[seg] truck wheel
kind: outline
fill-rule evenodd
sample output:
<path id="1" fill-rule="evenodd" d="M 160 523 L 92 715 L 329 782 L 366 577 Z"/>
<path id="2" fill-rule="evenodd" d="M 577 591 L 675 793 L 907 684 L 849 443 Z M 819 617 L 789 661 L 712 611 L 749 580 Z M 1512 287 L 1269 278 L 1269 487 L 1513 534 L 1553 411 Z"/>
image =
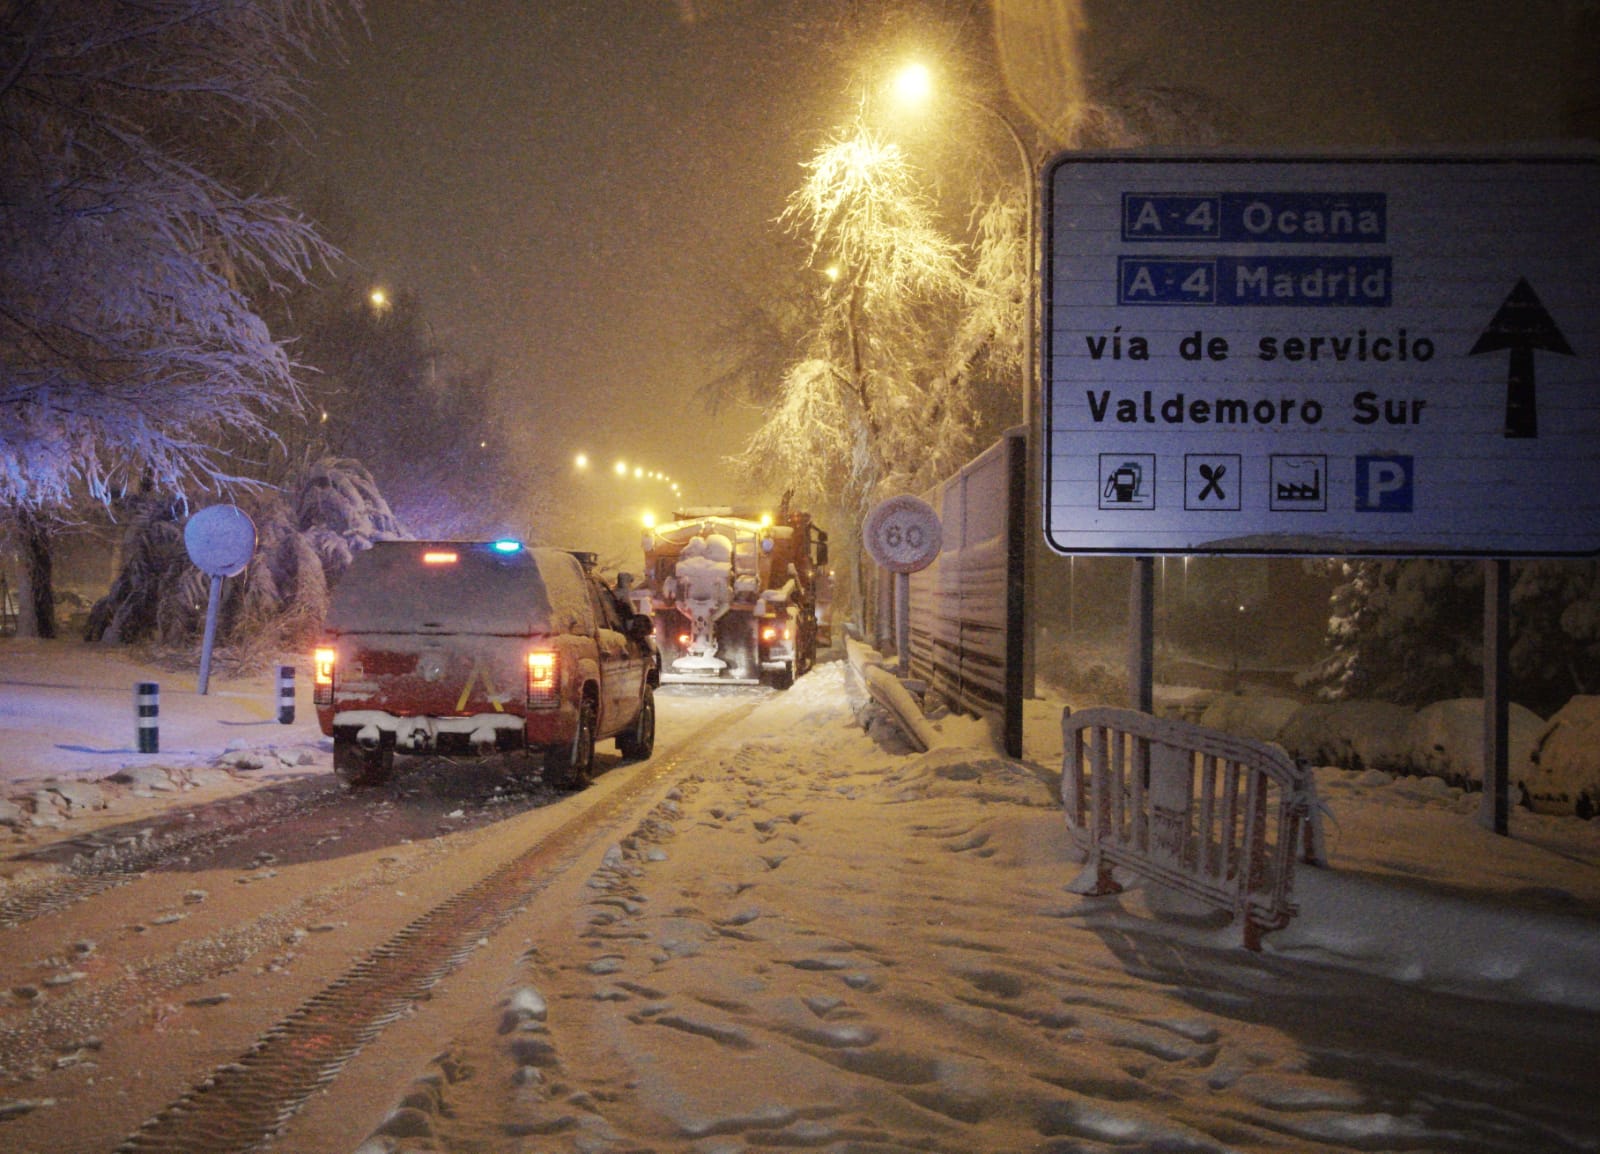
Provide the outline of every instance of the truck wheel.
<path id="1" fill-rule="evenodd" d="M 595 752 L 597 716 L 593 700 L 585 699 L 580 708 L 577 732 L 571 743 L 549 748 L 546 752 L 545 775 L 548 783 L 570 790 L 581 790 L 591 783 Z"/>
<path id="2" fill-rule="evenodd" d="M 394 751 L 392 746 L 382 744 L 376 749 L 369 750 L 362 747 L 352 738 L 335 735 L 333 743 L 333 768 L 338 779 L 350 789 L 365 788 L 384 784 L 392 774 Z"/>
<path id="3" fill-rule="evenodd" d="M 639 712 L 633 725 L 625 733 L 617 735 L 616 745 L 620 753 L 626 758 L 636 760 L 646 760 L 652 755 L 655 737 L 656 718 L 653 688 L 647 685 L 644 690 Z"/>

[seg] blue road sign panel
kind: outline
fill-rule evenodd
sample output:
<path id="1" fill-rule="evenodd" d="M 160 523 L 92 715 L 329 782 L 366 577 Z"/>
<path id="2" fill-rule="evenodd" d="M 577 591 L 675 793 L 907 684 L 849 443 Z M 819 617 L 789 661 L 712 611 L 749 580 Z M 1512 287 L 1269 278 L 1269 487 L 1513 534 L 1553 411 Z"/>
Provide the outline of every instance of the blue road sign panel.
<path id="1" fill-rule="evenodd" d="M 1168 195 L 1148 193 L 1123 193 L 1123 240 L 1135 242 L 1206 241 L 1332 246 L 1385 243 L 1387 226 L 1387 198 L 1383 192 L 1264 192 Z"/>
<path id="2" fill-rule="evenodd" d="M 1390 304 L 1391 260 L 1385 256 L 1341 256 L 1264 255 L 1247 257 L 1223 256 L 1208 259 L 1124 256 L 1118 260 L 1118 303 L 1122 305 L 1208 305 L 1262 307 L 1386 307 Z"/>
<path id="3" fill-rule="evenodd" d="M 1263 553 L 1331 555 L 1587 556 L 1600 554 L 1600 154 L 1550 157 L 1176 157 L 1072 152 L 1046 168 L 1042 470 L 1046 542 L 1062 553 Z"/>

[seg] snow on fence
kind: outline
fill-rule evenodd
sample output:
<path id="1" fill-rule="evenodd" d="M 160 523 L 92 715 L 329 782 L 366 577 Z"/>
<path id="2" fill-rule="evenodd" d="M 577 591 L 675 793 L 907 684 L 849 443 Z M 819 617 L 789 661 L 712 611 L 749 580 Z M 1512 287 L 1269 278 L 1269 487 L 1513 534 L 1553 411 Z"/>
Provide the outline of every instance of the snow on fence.
<path id="1" fill-rule="evenodd" d="M 1292 900 L 1295 851 L 1303 840 L 1307 864 L 1322 864 L 1314 780 L 1309 769 L 1275 746 L 1128 709 L 1103 707 L 1063 712 L 1063 802 L 1072 838 L 1087 855 L 1086 866 L 1072 887 L 1081 894 L 1110 894 L 1123 889 L 1112 874 L 1117 866 L 1234 914 L 1247 949 L 1259 950 L 1262 933 L 1285 926 L 1297 910 Z"/>
<path id="2" fill-rule="evenodd" d="M 940 514 L 944 547 L 931 566 L 910 575 L 910 664 L 912 673 L 955 707 L 971 713 L 1001 716 L 1004 748 L 1009 757 L 1022 756 L 1022 565 L 1025 462 L 1023 430 L 1012 430 L 947 481 L 922 495 Z"/>

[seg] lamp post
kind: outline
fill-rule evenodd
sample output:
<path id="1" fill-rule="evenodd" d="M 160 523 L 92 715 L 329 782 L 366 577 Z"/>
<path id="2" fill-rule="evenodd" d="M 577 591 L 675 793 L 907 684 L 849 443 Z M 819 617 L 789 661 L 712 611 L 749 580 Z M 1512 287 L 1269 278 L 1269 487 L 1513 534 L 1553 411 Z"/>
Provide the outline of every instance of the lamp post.
<path id="1" fill-rule="evenodd" d="M 988 103 L 955 93 L 950 97 L 997 120 L 1017 150 L 1024 194 L 1024 269 L 1022 347 L 1022 416 L 1025 429 L 1024 448 L 1025 490 L 1023 558 L 1023 695 L 1034 698 L 1036 690 L 1035 585 L 1037 569 L 1038 542 L 1042 532 L 1037 457 L 1041 436 L 1035 376 L 1036 345 L 1037 221 L 1036 169 L 1032 155 L 1015 124 L 1003 112 Z M 925 65 L 914 63 L 905 66 L 895 75 L 894 88 L 902 103 L 918 104 L 930 98 L 933 91 L 932 75 Z"/>

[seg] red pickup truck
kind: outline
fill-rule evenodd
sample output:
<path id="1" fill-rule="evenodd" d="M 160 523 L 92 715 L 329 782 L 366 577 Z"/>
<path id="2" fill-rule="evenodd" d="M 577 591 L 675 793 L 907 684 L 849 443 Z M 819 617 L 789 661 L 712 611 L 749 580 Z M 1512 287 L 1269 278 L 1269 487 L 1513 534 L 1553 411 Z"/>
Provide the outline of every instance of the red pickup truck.
<path id="1" fill-rule="evenodd" d="M 336 586 L 314 661 L 314 702 L 322 732 L 332 737 L 335 774 L 352 787 L 386 781 L 396 753 L 488 754 L 517 750 L 542 759 L 545 780 L 570 788 L 582 788 L 591 778 L 596 741 L 613 738 L 624 757 L 647 758 L 655 737 L 654 691 L 661 669 L 648 616 L 635 615 L 598 577 L 591 554 L 525 546 L 515 541 L 475 542 L 390 541 L 363 551 Z"/>

